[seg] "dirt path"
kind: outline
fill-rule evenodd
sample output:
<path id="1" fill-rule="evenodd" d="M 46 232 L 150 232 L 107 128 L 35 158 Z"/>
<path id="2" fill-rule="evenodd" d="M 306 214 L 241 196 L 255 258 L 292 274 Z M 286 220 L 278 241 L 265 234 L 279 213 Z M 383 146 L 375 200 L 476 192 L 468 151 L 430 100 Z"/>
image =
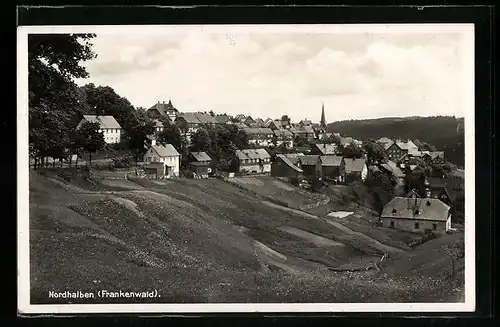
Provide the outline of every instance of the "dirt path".
<path id="1" fill-rule="evenodd" d="M 319 217 L 315 215 L 299 210 L 283 206 L 267 201 L 263 201 L 261 202 L 271 207 L 286 211 L 303 216 L 309 218 L 315 219 L 319 219 Z"/>
<path id="2" fill-rule="evenodd" d="M 354 235 L 364 239 L 368 242 L 372 244 L 376 248 L 384 253 L 404 253 L 405 251 L 385 244 L 381 243 L 367 235 L 360 232 L 357 232 L 337 222 L 329 220 L 326 220 L 326 222 L 341 230 L 350 235 Z"/>
<path id="3" fill-rule="evenodd" d="M 346 233 L 363 239 L 370 244 L 375 248 L 383 253 L 404 253 L 405 251 L 382 243 L 367 235 L 363 233 L 355 231 L 337 222 L 327 219 L 325 221 L 330 224 Z M 262 201 L 263 203 L 272 207 L 295 213 L 309 218 L 316 219 L 320 219 L 320 217 L 295 209 L 293 209 L 276 204 L 266 201 Z"/>

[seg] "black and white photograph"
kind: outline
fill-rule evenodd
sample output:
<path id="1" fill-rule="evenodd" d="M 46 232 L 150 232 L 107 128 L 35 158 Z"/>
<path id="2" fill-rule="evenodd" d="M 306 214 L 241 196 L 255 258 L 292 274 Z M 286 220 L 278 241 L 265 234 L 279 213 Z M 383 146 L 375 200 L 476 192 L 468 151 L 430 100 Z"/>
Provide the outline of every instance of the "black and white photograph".
<path id="1" fill-rule="evenodd" d="M 474 25 L 468 24 L 317 24 L 313 25 L 200 25 L 24 26 L 18 28 L 18 307 L 20 313 L 144 312 L 394 312 L 475 311 L 474 118 Z"/>

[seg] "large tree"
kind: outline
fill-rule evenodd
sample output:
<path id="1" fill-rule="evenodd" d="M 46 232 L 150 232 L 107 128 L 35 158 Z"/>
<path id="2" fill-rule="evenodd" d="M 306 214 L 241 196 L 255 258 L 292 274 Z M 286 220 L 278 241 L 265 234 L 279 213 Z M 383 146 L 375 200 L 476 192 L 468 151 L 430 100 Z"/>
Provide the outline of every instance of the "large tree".
<path id="1" fill-rule="evenodd" d="M 202 128 L 199 129 L 199 130 L 194 133 L 191 137 L 191 147 L 190 147 L 192 151 L 208 151 L 210 150 L 212 141 L 209 134 L 206 129 Z"/>
<path id="2" fill-rule="evenodd" d="M 92 161 L 92 154 L 98 151 L 103 149 L 105 145 L 104 136 L 99 130 L 99 123 L 95 122 L 84 122 L 80 127 L 75 134 L 76 139 L 74 141 L 75 147 L 81 149 L 89 154 L 89 163 L 91 167 Z"/>
<path id="3" fill-rule="evenodd" d="M 360 147 L 353 143 L 351 143 L 342 149 L 342 156 L 348 158 L 361 158 L 363 154 L 363 150 Z"/>
<path id="4" fill-rule="evenodd" d="M 389 158 L 387 152 L 383 146 L 375 141 L 371 139 L 370 139 L 363 143 L 363 149 L 366 151 L 368 163 L 371 164 L 379 163 L 383 163 L 387 162 Z"/>
<path id="5" fill-rule="evenodd" d="M 88 77 L 88 71 L 79 63 L 93 59 L 96 55 L 92 52 L 90 40 L 96 35 L 90 34 L 29 34 L 28 39 L 29 114 L 29 139 L 31 156 L 35 158 L 35 169 L 38 159 L 48 156 L 59 157 L 69 147 L 71 140 L 69 136 L 81 117 L 88 109 L 84 96 L 73 81 L 74 78 L 83 78 Z"/>
<path id="6" fill-rule="evenodd" d="M 158 141 L 162 143 L 171 144 L 176 148 L 180 147 L 182 143 L 182 139 L 181 132 L 178 126 L 174 124 L 170 124 L 172 125 L 165 126 L 162 132 L 159 133 L 158 137 Z"/>
<path id="7" fill-rule="evenodd" d="M 136 109 L 126 98 L 121 96 L 114 91 L 114 89 L 108 86 L 96 86 L 91 83 L 80 88 L 85 95 L 86 100 L 90 108 L 90 113 L 97 115 L 110 115 L 114 117 L 123 129 L 123 136 L 136 161 L 145 153 L 145 145 L 148 139 L 148 136 L 154 134 L 154 123 L 143 108 Z"/>

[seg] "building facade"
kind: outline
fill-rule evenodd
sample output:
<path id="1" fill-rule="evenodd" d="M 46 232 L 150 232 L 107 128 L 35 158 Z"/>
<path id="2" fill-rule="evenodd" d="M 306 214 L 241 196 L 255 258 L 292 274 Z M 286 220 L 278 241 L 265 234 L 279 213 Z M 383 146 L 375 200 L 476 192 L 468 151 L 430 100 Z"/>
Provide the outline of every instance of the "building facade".
<path id="1" fill-rule="evenodd" d="M 243 173 L 250 173 L 267 174 L 271 173 L 271 158 L 268 152 L 264 149 L 247 149 L 243 150 L 237 150 L 236 155 L 238 159 L 238 172 Z"/>
<path id="2" fill-rule="evenodd" d="M 381 216 L 382 225 L 387 228 L 393 228 L 416 233 L 423 233 L 445 234 L 451 227 L 451 218 L 450 207 L 438 199 L 426 198 L 419 198 L 418 196 L 408 197 L 396 197 L 384 206 Z"/>
<path id="3" fill-rule="evenodd" d="M 164 167 L 164 171 L 163 175 L 168 178 L 171 177 L 175 177 L 179 176 L 180 169 L 180 155 L 174 147 L 170 144 L 157 144 L 154 140 L 151 146 L 146 152 L 143 159 L 144 163 L 148 164 L 152 162 L 157 163 L 157 162 L 162 163 Z"/>
<path id="4" fill-rule="evenodd" d="M 86 122 L 97 123 L 99 124 L 99 128 L 98 132 L 103 134 L 104 140 L 106 144 L 116 144 L 121 142 L 122 129 L 120 125 L 113 116 L 107 115 L 102 116 L 92 115 L 84 115 L 82 119 L 76 127 L 77 131 L 82 125 L 82 124 Z"/>

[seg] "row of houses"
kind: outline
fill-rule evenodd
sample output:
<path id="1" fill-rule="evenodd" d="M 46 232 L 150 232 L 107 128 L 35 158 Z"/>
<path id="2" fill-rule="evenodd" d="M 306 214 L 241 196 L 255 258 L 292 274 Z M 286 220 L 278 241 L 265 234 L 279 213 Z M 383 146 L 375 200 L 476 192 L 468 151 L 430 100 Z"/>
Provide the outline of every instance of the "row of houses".
<path id="1" fill-rule="evenodd" d="M 310 180 L 315 178 L 338 183 L 351 183 L 364 181 L 367 177 L 368 171 L 365 159 L 345 158 L 338 156 L 305 155 L 301 153 L 295 154 L 278 154 L 273 162 L 271 166 L 271 175 L 277 177 L 283 178 L 291 180 L 295 180 L 304 178 Z"/>
<path id="2" fill-rule="evenodd" d="M 382 137 L 377 140 L 385 148 L 391 161 L 397 162 L 400 168 L 409 168 L 415 165 L 416 159 L 419 158 L 427 162 L 435 164 L 441 164 L 445 162 L 444 151 L 421 151 L 413 141 L 409 140 L 404 141 L 397 139 L 393 140 L 386 137 Z"/>

